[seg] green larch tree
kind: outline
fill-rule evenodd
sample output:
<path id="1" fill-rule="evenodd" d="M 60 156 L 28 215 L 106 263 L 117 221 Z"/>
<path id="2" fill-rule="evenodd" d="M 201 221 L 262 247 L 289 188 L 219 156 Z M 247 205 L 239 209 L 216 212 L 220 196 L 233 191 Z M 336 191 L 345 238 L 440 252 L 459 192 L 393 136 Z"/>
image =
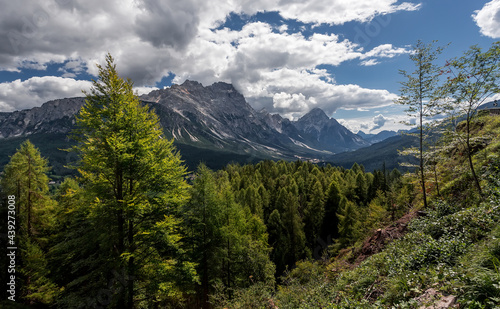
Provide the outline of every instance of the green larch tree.
<path id="1" fill-rule="evenodd" d="M 49 278 L 46 255 L 47 247 L 46 231 L 51 229 L 53 224 L 53 210 L 56 203 L 50 198 L 48 185 L 49 181 L 47 174 L 49 170 L 48 160 L 42 157 L 39 150 L 27 139 L 20 146 L 16 153 L 12 156 L 10 161 L 5 167 L 1 181 L 4 195 L 14 195 L 16 202 L 17 242 L 15 246 L 19 248 L 20 256 L 18 263 L 22 279 L 21 290 L 21 297 L 26 304 L 51 304 L 57 296 L 58 288 Z"/>
<path id="2" fill-rule="evenodd" d="M 311 197 L 306 206 L 304 213 L 304 227 L 309 248 L 313 250 L 317 239 L 320 235 L 320 231 L 325 214 L 324 195 L 321 183 L 317 180 L 314 184 L 311 191 Z"/>
<path id="3" fill-rule="evenodd" d="M 281 274 L 285 271 L 287 264 L 287 255 L 290 250 L 290 241 L 286 234 L 286 230 L 281 219 L 280 212 L 276 209 L 274 209 L 268 218 L 267 227 L 269 234 L 269 245 L 273 248 L 271 253 L 271 257 L 275 264 L 276 268 L 277 274 Z"/>
<path id="4" fill-rule="evenodd" d="M 179 222 L 176 218 L 178 208 L 187 198 L 187 185 L 184 180 L 185 170 L 179 155 L 174 149 L 173 141 L 165 138 L 157 116 L 139 101 L 138 97 L 133 93 L 133 82 L 119 78 L 112 56 L 107 54 L 105 67 L 98 65 L 99 79 L 94 81 L 90 92 L 86 92 L 86 101 L 76 118 L 77 129 L 72 133 L 78 144 L 73 148 L 81 158 L 78 167 L 83 188 L 92 200 L 89 217 L 99 223 L 97 227 L 108 240 L 100 246 L 104 256 L 108 255 L 109 267 L 108 272 L 114 271 L 126 273 L 125 286 L 116 290 L 112 304 L 119 308 L 133 308 L 138 301 L 138 295 L 147 295 L 153 298 L 152 302 L 172 297 L 177 283 L 171 281 L 175 270 L 184 269 L 190 274 L 189 263 L 182 262 L 178 250 L 180 246 Z"/>
<path id="5" fill-rule="evenodd" d="M 340 202 L 339 209 L 337 216 L 339 220 L 338 228 L 339 234 L 339 240 L 340 248 L 338 249 L 344 248 L 350 245 L 356 241 L 359 233 L 359 226 L 358 213 L 356 205 L 354 202 L 348 200 L 344 197 L 342 197 Z"/>
<path id="6" fill-rule="evenodd" d="M 191 248 L 192 259 L 197 263 L 198 272 L 201 276 L 201 283 L 199 291 L 202 307 L 210 308 L 209 296 L 215 292 L 213 287 L 222 284 L 223 290 L 227 297 L 231 297 L 233 290 L 249 286 L 252 281 L 273 283 L 274 277 L 274 267 L 269 258 L 271 250 L 268 245 L 268 238 L 266 228 L 259 215 L 252 213 L 249 205 L 241 205 L 235 201 L 228 175 L 225 171 L 214 173 L 204 165 L 199 165 L 191 191 L 191 199 L 183 211 L 188 230 L 186 242 Z"/>
<path id="7" fill-rule="evenodd" d="M 338 219 L 337 214 L 339 207 L 341 196 L 340 189 L 337 181 L 333 180 L 330 184 L 328 190 L 326 194 L 325 207 L 324 205 L 325 213 L 324 218 L 322 224 L 322 233 L 321 233 L 323 240 L 332 239 L 336 238 L 338 234 Z"/>

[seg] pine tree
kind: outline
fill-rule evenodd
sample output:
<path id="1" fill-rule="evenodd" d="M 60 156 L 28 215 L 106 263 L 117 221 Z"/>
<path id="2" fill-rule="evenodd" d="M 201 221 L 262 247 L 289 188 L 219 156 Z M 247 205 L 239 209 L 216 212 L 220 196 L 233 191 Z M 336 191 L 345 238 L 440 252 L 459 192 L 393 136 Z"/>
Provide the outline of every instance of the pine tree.
<path id="1" fill-rule="evenodd" d="M 291 246 L 289 238 L 287 237 L 285 228 L 281 219 L 280 212 L 275 208 L 268 218 L 267 228 L 269 232 L 269 244 L 273 249 L 271 255 L 272 259 L 276 265 L 277 274 L 281 274 L 285 271 L 287 264 L 287 257 L 288 253 L 291 249 L 290 246 Z"/>
<path id="2" fill-rule="evenodd" d="M 201 298 L 203 308 L 209 308 L 209 296 L 214 281 L 222 271 L 222 264 L 220 263 L 223 258 L 218 251 L 224 246 L 221 230 L 225 220 L 218 198 L 216 181 L 213 172 L 204 165 L 202 163 L 198 168 L 191 190 L 191 199 L 186 205 L 184 211 L 184 220 L 188 227 L 187 239 L 186 241 L 191 249 L 192 260 L 198 264 L 197 271 L 201 278 Z"/>
<path id="3" fill-rule="evenodd" d="M 189 273 L 189 263 L 183 263 L 176 255 L 180 247 L 179 222 L 175 217 L 178 208 L 187 198 L 187 185 L 184 180 L 185 168 L 181 163 L 180 157 L 172 145 L 173 141 L 165 139 L 157 116 L 142 105 L 133 92 L 133 82 L 119 78 L 112 56 L 108 54 L 106 58 L 106 66 L 99 66 L 99 81 L 93 81 L 93 86 L 90 92 L 86 94 L 86 102 L 76 118 L 77 128 L 73 135 L 78 143 L 74 148 L 81 158 L 78 167 L 85 192 L 90 196 L 92 201 L 89 217 L 96 222 L 96 226 L 103 237 L 100 247 L 102 258 L 109 262 L 106 277 L 112 277 L 111 272 L 125 273 L 124 286 L 117 288 L 113 297 L 113 304 L 120 308 L 131 308 L 135 306 L 137 293 L 146 294 L 155 300 L 179 296 L 172 296 L 176 283 L 171 281 L 175 270 L 184 269 Z M 163 290 L 165 286 L 170 286 L 170 291 Z"/>
<path id="4" fill-rule="evenodd" d="M 290 245 L 290 250 L 287 257 L 287 265 L 292 266 L 300 259 L 304 257 L 305 249 L 305 242 L 306 242 L 304 230 L 304 224 L 299 212 L 299 204 L 297 195 L 296 195 L 283 189 L 280 192 L 278 200 L 282 203 L 276 208 L 280 211 L 282 222 L 286 229 Z"/>
<path id="5" fill-rule="evenodd" d="M 200 165 L 193 183 L 191 199 L 184 209 L 185 221 L 189 227 L 186 241 L 191 247 L 192 258 L 198 265 L 198 272 L 201 276 L 200 297 L 202 301 L 201 307 L 210 308 L 209 295 L 214 292 L 213 286 L 222 282 L 225 295 L 231 297 L 233 289 L 249 286 L 251 282 L 250 277 L 255 281 L 273 283 L 274 265 L 270 262 L 269 255 L 271 250 L 268 246 L 266 227 L 258 215 L 252 213 L 249 206 L 242 206 L 235 201 L 227 173 L 225 172 L 214 173 L 204 165 Z"/>
<path id="6" fill-rule="evenodd" d="M 368 186 L 364 173 L 360 172 L 356 175 L 355 184 L 356 182 L 355 191 L 355 192 L 357 199 L 358 204 L 365 204 L 367 200 L 368 196 Z"/>
<path id="7" fill-rule="evenodd" d="M 325 213 L 322 225 L 322 238 L 326 239 L 330 238 L 331 239 L 337 238 L 338 232 L 338 219 L 337 214 L 339 207 L 341 195 L 338 183 L 336 181 L 332 181 L 330 185 L 326 194 L 326 199 L 324 209 L 325 209 Z"/>
<path id="8" fill-rule="evenodd" d="M 337 214 L 339 221 L 338 229 L 339 233 L 339 242 L 342 248 L 343 248 L 353 243 L 357 240 L 359 224 L 358 217 L 357 207 L 352 201 L 348 201 L 345 197 L 342 197 L 340 203 L 339 212 Z"/>
<path id="9" fill-rule="evenodd" d="M 306 236 L 309 248 L 314 249 L 314 247 L 316 240 L 319 236 L 321 227 L 324 217 L 325 212 L 324 201 L 324 195 L 321 183 L 318 181 L 316 181 L 313 186 L 311 192 L 311 200 L 309 201 L 305 210 L 304 219 L 304 228 L 306 232 Z"/>
<path id="10" fill-rule="evenodd" d="M 46 248 L 46 230 L 50 229 L 53 223 L 52 214 L 55 202 L 50 199 L 48 185 L 49 179 L 47 175 L 49 169 L 47 160 L 41 157 L 39 150 L 27 139 L 12 157 L 9 163 L 5 166 L 2 181 L 2 187 L 6 195 L 13 195 L 16 199 L 16 221 L 18 225 L 17 246 L 20 252 L 19 271 L 22 276 L 23 283 L 21 289 L 22 297 L 26 303 L 31 304 L 40 303 L 49 304 L 53 302 L 57 296 L 58 292 L 57 286 L 49 278 L 49 272 L 47 268 Z"/>

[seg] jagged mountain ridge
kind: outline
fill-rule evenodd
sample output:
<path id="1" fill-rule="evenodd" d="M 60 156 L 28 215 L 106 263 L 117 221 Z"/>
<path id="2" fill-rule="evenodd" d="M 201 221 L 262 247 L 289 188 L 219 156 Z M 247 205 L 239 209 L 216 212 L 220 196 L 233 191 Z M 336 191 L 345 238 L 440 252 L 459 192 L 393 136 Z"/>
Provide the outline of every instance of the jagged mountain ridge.
<path id="1" fill-rule="evenodd" d="M 83 105 L 86 99 L 82 97 L 76 98 L 69 98 L 53 100 L 45 103 L 40 107 L 36 107 L 19 111 L 9 112 L 0 112 L 0 138 L 7 138 L 19 136 L 25 136 L 37 133 L 67 133 L 75 126 L 74 117 Z"/>
<path id="2" fill-rule="evenodd" d="M 398 135 L 400 133 L 393 131 L 383 130 L 376 134 L 365 133 L 362 131 L 360 131 L 356 134 L 360 136 L 364 139 L 372 144 L 380 142 L 385 140 L 391 137 Z"/>
<path id="3" fill-rule="evenodd" d="M 334 153 L 352 150 L 370 145 L 365 141 L 317 108 L 312 110 L 297 121 L 293 122 L 276 114 L 271 114 L 265 111 L 256 112 L 232 85 L 221 82 L 205 87 L 198 82 L 187 81 L 180 85 L 174 85 L 170 88 L 155 90 L 139 98 L 156 111 L 167 136 L 175 138 L 176 143 L 189 145 L 200 148 L 222 150 L 240 154 L 252 154 L 261 158 L 291 159 L 295 158 L 308 159 L 321 159 Z M 0 138 L 6 139 L 27 136 L 34 134 L 68 134 L 74 126 L 74 117 L 86 100 L 80 97 L 49 101 L 40 107 L 9 113 L 0 113 Z"/>
<path id="4" fill-rule="evenodd" d="M 325 149 L 335 152 L 340 147 L 347 149 L 353 150 L 371 145 L 360 136 L 355 134 L 339 123 L 336 119 L 328 117 L 322 109 L 318 108 L 314 108 L 310 112 L 303 116 L 297 121 L 294 124 L 298 130 L 306 134 Z"/>

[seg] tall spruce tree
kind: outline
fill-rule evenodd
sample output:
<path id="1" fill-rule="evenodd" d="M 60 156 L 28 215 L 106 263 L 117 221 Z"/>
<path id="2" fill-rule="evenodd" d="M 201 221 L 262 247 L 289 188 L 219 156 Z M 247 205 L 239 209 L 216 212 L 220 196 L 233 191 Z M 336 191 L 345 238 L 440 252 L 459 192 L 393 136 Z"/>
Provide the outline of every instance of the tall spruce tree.
<path id="1" fill-rule="evenodd" d="M 101 234 L 99 248 L 103 264 L 108 265 L 104 272 L 104 278 L 112 277 L 112 272 L 123 273 L 122 285 L 113 290 L 111 305 L 120 308 L 133 308 L 141 295 L 141 299 L 148 298 L 147 305 L 175 298 L 182 292 L 173 278 L 179 278 L 179 274 L 174 275 L 175 271 L 185 272 L 187 277 L 191 273 L 190 264 L 182 261 L 180 247 L 179 222 L 175 217 L 178 208 L 187 198 L 187 185 L 184 180 L 185 170 L 179 155 L 173 147 L 173 140 L 167 140 L 164 136 L 157 116 L 142 105 L 133 92 L 133 82 L 119 78 L 112 56 L 107 54 L 105 67 L 98 65 L 99 79 L 93 82 L 93 87 L 86 95 L 86 102 L 76 118 L 77 128 L 73 135 L 78 143 L 74 148 L 81 158 L 78 166 L 84 191 L 91 197 L 91 201 L 89 217 L 96 222 L 95 226 Z"/>

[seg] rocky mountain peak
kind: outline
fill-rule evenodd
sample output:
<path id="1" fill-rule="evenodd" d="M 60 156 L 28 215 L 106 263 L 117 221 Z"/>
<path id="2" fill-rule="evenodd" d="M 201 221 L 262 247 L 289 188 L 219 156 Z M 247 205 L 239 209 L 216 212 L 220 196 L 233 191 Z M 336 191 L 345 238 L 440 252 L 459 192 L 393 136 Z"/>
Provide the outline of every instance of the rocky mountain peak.
<path id="1" fill-rule="evenodd" d="M 203 88 L 203 85 L 197 81 L 185 80 L 180 86 L 184 87 L 185 88 Z"/>
<path id="2" fill-rule="evenodd" d="M 299 119 L 298 122 L 309 122 L 313 123 L 322 122 L 328 121 L 330 119 L 323 110 L 317 107 L 311 110 L 306 114 Z"/>
<path id="3" fill-rule="evenodd" d="M 319 108 L 314 108 L 295 123 L 277 114 L 271 114 L 264 110 L 257 112 L 248 103 L 242 94 L 230 84 L 221 81 L 206 87 L 195 81 L 187 80 L 181 84 L 156 90 L 141 96 L 142 101 L 153 109 L 158 115 L 167 137 L 174 137 L 179 144 L 184 143 L 206 148 L 224 149 L 240 153 L 257 152 L 274 158 L 293 157 L 298 156 L 311 158 L 329 153 L 355 149 L 364 146 L 364 140 L 353 134 L 334 119 L 329 117 Z M 84 103 L 85 98 L 71 98 L 51 101 L 38 108 L 10 113 L 0 113 L 0 139 L 35 134 L 67 133 L 73 128 L 75 115 Z"/>

